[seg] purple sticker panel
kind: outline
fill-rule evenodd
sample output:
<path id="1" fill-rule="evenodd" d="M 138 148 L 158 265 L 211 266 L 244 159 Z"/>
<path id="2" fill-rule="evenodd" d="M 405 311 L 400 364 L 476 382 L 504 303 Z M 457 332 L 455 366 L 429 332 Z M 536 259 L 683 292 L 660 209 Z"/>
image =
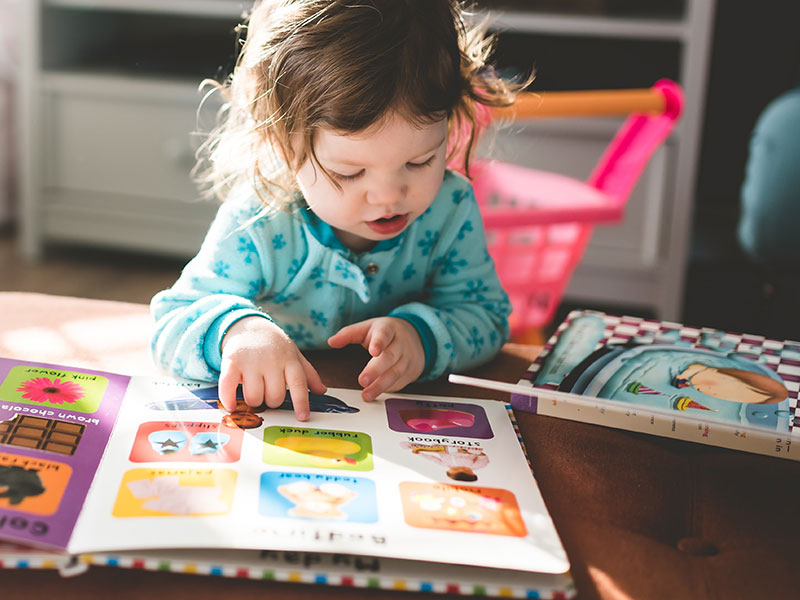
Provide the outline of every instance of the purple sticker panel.
<path id="1" fill-rule="evenodd" d="M 492 430 L 483 407 L 474 404 L 446 401 L 434 401 L 394 398 L 388 398 L 385 403 L 389 428 L 397 432 L 486 439 L 494 437 Z"/>

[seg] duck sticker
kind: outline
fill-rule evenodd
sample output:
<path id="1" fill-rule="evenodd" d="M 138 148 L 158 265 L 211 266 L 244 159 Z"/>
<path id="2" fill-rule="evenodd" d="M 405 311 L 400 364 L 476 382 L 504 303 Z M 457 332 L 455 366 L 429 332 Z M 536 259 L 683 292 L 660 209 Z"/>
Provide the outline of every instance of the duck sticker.
<path id="1" fill-rule="evenodd" d="M 275 465 L 297 466 L 339 470 L 367 471 L 373 469 L 372 446 L 370 436 L 362 432 L 318 429 L 301 427 L 271 426 L 264 430 L 263 462 Z"/>

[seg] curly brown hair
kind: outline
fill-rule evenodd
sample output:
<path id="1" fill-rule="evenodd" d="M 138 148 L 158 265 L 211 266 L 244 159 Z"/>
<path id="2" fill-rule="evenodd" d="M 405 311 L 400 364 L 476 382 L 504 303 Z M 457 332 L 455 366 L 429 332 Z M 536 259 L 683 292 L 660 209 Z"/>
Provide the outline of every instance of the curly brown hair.
<path id="1" fill-rule="evenodd" d="M 275 208 L 288 205 L 297 189 L 293 174 L 309 159 L 333 182 L 314 154 L 314 133 L 322 127 L 346 134 L 362 132 L 394 110 L 415 125 L 422 125 L 448 118 L 450 134 L 448 156 L 459 161 L 459 167 L 467 174 L 479 127 L 480 108 L 512 105 L 515 93 L 530 83 L 504 81 L 487 62 L 494 43 L 485 26 L 469 15 L 469 9 L 458 0 L 258 0 L 241 28 L 245 41 L 232 74 L 224 83 L 206 82 L 226 99 L 219 115 L 219 124 L 202 146 L 195 174 L 208 191 L 223 200 L 233 186 L 249 183 L 268 207 Z"/>

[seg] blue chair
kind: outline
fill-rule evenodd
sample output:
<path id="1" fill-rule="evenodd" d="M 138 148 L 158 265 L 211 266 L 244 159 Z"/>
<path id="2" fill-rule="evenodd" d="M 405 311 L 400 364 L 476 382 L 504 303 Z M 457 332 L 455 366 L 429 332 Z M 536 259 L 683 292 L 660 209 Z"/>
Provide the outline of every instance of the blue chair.
<path id="1" fill-rule="evenodd" d="M 762 274 L 762 294 L 761 319 L 764 327 L 775 335 L 796 336 L 800 320 L 796 311 L 800 288 L 800 85 L 774 99 L 760 115 L 753 130 L 741 193 L 741 212 L 738 228 L 738 240 L 743 250 Z"/>

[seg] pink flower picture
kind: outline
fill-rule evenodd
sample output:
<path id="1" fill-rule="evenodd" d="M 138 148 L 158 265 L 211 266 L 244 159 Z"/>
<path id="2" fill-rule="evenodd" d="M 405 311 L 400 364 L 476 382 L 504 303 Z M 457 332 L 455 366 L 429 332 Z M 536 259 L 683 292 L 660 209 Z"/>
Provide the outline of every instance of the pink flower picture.
<path id="1" fill-rule="evenodd" d="M 83 387 L 76 383 L 68 381 L 62 381 L 58 378 L 52 380 L 46 377 L 39 377 L 22 382 L 17 389 L 18 392 L 23 392 L 22 398 L 36 402 L 42 403 L 61 404 L 70 404 L 84 397 L 85 391 Z"/>

